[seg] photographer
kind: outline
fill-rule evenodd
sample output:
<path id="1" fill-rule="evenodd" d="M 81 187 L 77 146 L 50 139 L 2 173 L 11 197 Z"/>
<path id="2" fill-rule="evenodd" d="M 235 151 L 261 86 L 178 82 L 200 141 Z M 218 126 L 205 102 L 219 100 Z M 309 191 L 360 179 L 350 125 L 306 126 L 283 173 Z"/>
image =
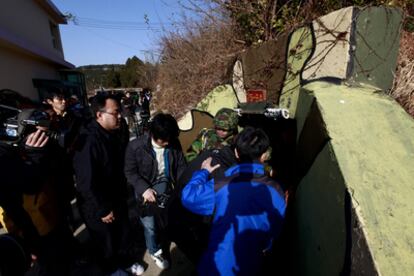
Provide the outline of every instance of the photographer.
<path id="1" fill-rule="evenodd" d="M 13 146 L 6 142 L 0 141 L 0 167 L 3 172 L 0 184 L 0 205 L 4 210 L 7 216 L 14 224 L 14 229 L 17 234 L 21 233 L 30 253 L 37 255 L 40 248 L 40 239 L 39 234 L 30 217 L 23 206 L 23 194 L 33 194 L 40 188 L 42 181 L 42 176 L 45 168 L 43 159 L 44 155 L 44 148 L 49 139 L 44 132 L 39 130 L 28 135 L 25 145 L 23 149 Z"/>
<path id="2" fill-rule="evenodd" d="M 50 130 L 50 122 L 49 117 L 45 112 L 35 109 L 22 109 L 18 102 L 13 104 L 11 97 L 5 99 L 1 103 L 0 118 L 4 129 L 0 129 L 0 169 L 6 173 L 2 174 L 2 180 L 0 184 L 0 205 L 5 209 L 6 225 L 9 232 L 23 237 L 25 242 L 28 246 L 28 251 L 37 257 L 30 271 L 31 275 L 67 275 L 74 261 L 74 238 L 64 219 L 56 192 L 61 184 L 59 180 L 60 174 L 54 165 L 56 158 L 53 157 L 52 144 L 57 142 L 55 133 Z M 29 107 L 37 107 L 32 103 Z"/>
<path id="3" fill-rule="evenodd" d="M 66 153 L 72 153 L 72 149 L 74 141 L 78 135 L 82 122 L 82 118 L 75 114 L 72 110 L 68 110 L 69 100 L 63 91 L 58 89 L 49 90 L 45 96 L 45 100 L 48 106 L 45 111 L 47 112 L 50 117 L 50 130 L 56 132 L 58 138 L 56 142 Z"/>
<path id="4" fill-rule="evenodd" d="M 74 173 L 72 162 L 73 154 L 73 145 L 76 138 L 79 134 L 80 128 L 83 120 L 71 111 L 67 110 L 67 99 L 63 91 L 56 89 L 51 89 L 46 95 L 46 101 L 49 107 L 45 112 L 49 115 L 50 125 L 48 129 L 53 134 L 53 138 L 50 144 L 50 148 L 54 162 L 53 163 L 53 170 L 58 178 L 58 185 L 56 185 L 56 190 L 59 200 L 60 208 L 63 212 L 65 217 L 74 230 L 76 228 L 72 212 L 71 201 L 75 198 Z"/>
<path id="5" fill-rule="evenodd" d="M 160 113 L 153 118 L 150 128 L 150 133 L 139 137 L 129 143 L 126 151 L 125 166 L 125 174 L 129 184 L 133 186 L 140 206 L 140 220 L 144 228 L 144 232 L 147 249 L 159 268 L 164 269 L 169 268 L 169 263 L 162 249 L 169 250 L 161 240 L 163 232 L 163 219 L 161 213 L 166 214 L 164 209 L 168 208 L 168 201 L 172 194 L 176 186 L 177 180 L 186 167 L 185 160 L 178 138 L 179 130 L 176 120 L 171 115 Z"/>

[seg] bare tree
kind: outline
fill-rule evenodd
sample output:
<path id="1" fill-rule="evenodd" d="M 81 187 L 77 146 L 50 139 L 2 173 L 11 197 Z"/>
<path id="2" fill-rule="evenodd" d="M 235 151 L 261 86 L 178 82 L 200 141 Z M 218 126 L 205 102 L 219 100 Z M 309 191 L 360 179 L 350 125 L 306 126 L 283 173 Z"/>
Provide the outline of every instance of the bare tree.
<path id="1" fill-rule="evenodd" d="M 223 83 L 229 75 L 230 65 L 238 53 L 243 50 L 244 46 L 238 43 L 233 31 L 233 25 L 218 11 L 208 12 L 203 8 L 193 1 L 189 1 L 192 6 L 185 7 L 198 12 L 202 19 L 198 21 L 192 19 L 185 16 L 182 17 L 181 28 L 167 34 L 160 39 L 161 57 L 158 72 L 157 82 L 159 86 L 159 91 L 154 94 L 154 102 L 157 109 L 167 110 L 177 116 L 183 115 L 185 111 L 193 107 L 210 91 L 218 85 Z M 209 8 L 215 9 L 218 7 L 214 6 Z"/>

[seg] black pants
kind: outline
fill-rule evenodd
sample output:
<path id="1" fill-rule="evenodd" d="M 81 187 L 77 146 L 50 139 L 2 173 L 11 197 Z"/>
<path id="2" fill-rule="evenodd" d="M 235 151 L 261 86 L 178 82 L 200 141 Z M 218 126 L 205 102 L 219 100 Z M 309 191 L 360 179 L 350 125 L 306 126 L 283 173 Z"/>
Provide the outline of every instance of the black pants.
<path id="1" fill-rule="evenodd" d="M 85 223 L 89 232 L 95 248 L 97 260 L 105 271 L 112 272 L 119 268 L 126 268 L 132 264 L 135 261 L 129 253 L 130 245 L 129 241 L 130 227 L 126 209 L 121 212 L 115 212 L 115 220 L 111 223 L 103 223 L 99 217 L 95 220 L 91 219 L 85 219 Z"/>

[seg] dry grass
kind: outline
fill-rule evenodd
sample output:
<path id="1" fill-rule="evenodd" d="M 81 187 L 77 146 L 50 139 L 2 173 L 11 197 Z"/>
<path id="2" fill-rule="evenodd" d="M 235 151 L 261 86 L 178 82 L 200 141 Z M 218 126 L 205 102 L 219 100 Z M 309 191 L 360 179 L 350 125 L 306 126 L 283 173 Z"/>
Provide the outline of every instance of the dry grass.
<path id="1" fill-rule="evenodd" d="M 402 106 L 406 111 L 414 117 L 414 33 L 410 33 L 404 30 L 401 37 L 400 47 L 400 51 L 398 61 L 398 66 L 393 88 L 391 94 Z"/>

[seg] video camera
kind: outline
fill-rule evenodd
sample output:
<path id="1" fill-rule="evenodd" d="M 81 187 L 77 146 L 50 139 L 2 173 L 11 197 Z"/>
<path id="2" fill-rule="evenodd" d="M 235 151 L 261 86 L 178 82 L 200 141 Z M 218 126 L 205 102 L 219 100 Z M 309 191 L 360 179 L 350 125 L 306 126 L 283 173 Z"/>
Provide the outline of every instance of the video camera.
<path id="1" fill-rule="evenodd" d="M 8 106 L 4 105 L 0 105 L 0 109 L 8 109 L 9 112 L 13 110 L 15 115 L 8 118 L 2 118 L 2 124 L 0 127 L 0 140 L 17 144 L 31 133 L 35 132 L 38 129 L 43 130 L 47 136 L 54 140 L 61 146 L 65 146 L 65 134 L 57 131 L 50 130 L 51 120 L 50 122 L 49 117 L 46 112 L 34 109 L 26 109 L 22 110 Z"/>

